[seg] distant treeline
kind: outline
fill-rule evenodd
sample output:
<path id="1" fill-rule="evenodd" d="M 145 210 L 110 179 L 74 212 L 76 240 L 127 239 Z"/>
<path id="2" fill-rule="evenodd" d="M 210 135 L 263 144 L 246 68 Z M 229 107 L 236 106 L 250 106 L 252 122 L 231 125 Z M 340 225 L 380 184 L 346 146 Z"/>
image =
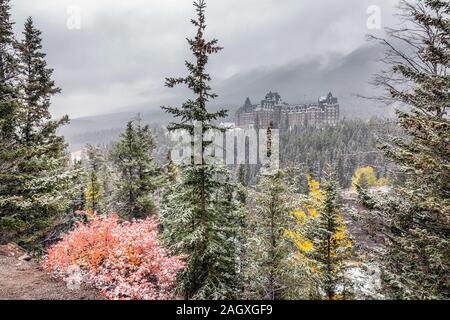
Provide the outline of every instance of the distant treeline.
<path id="1" fill-rule="evenodd" d="M 292 178 L 298 180 L 299 187 L 303 192 L 307 185 L 307 178 L 304 173 L 307 173 L 319 181 L 322 179 L 324 169 L 328 163 L 335 168 L 340 185 L 344 188 L 350 188 L 352 177 L 356 169 L 367 166 L 373 167 L 378 177 L 389 177 L 390 172 L 382 153 L 377 146 L 390 135 L 394 133 L 398 134 L 395 124 L 383 119 L 374 119 L 367 121 L 356 119 L 344 119 L 338 125 L 320 128 L 312 126 L 306 127 L 298 127 L 288 131 L 280 132 L 280 158 L 281 166 L 291 172 Z M 71 150 L 79 150 L 87 144 L 98 145 L 108 145 L 117 140 L 124 129 L 118 128 L 107 130 L 101 130 L 93 132 L 88 132 L 69 138 Z M 165 160 L 170 147 L 167 130 L 160 126 L 152 125 L 151 130 L 159 147 L 155 151 L 155 159 L 159 162 Z M 248 165 L 245 168 L 245 178 L 247 185 L 254 185 L 260 166 Z M 232 171 L 237 171 L 238 167 L 234 167 Z"/>
<path id="2" fill-rule="evenodd" d="M 385 120 L 373 119 L 369 121 L 355 120 L 343 120 L 336 126 L 321 128 L 308 127 L 302 128 L 297 128 L 290 132 L 285 132 L 281 134 L 280 152 L 281 162 L 284 167 L 298 168 L 300 172 L 310 173 L 315 179 L 322 180 L 324 169 L 328 163 L 334 167 L 340 184 L 344 188 L 350 187 L 353 174 L 357 168 L 368 166 L 374 167 L 376 174 L 384 177 L 389 176 L 387 163 L 378 147 L 389 135 L 396 131 L 395 124 Z"/>
<path id="3" fill-rule="evenodd" d="M 300 192 L 307 192 L 307 175 L 309 175 L 321 182 L 326 166 L 330 165 L 334 168 L 341 187 L 349 188 L 356 169 L 363 167 L 370 166 L 374 168 L 378 178 L 390 176 L 389 167 L 379 147 L 382 141 L 386 140 L 390 134 L 398 133 L 395 124 L 387 120 L 377 119 L 366 121 L 354 119 L 340 121 L 338 125 L 319 128 L 314 126 L 302 127 L 297 127 L 292 130 L 280 132 L 280 165 L 286 170 L 297 185 Z M 247 185 L 252 185 L 256 183 L 259 167 L 254 165 L 247 165 L 239 170 L 245 171 L 245 180 Z"/>

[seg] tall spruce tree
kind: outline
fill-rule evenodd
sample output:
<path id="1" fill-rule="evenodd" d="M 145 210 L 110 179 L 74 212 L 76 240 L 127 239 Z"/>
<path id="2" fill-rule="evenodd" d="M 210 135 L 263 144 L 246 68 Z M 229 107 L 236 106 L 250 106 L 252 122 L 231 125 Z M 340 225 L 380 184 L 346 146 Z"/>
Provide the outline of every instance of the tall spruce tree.
<path id="1" fill-rule="evenodd" d="M 313 272 L 318 288 L 318 292 L 322 294 L 325 299 L 331 300 L 351 298 L 351 282 L 346 272 L 350 258 L 352 247 L 352 242 L 348 236 L 341 212 L 341 206 L 339 198 L 338 186 L 333 174 L 328 170 L 326 174 L 326 179 L 323 185 L 323 201 L 317 219 L 313 220 L 312 237 L 313 250 L 309 252 L 309 256 L 313 264 Z"/>
<path id="2" fill-rule="evenodd" d="M 19 62 L 17 56 L 17 43 L 13 33 L 13 23 L 10 18 L 10 11 L 11 9 L 9 0 L 0 0 L 0 138 L 1 145 L 0 154 L 2 157 L 2 173 L 7 174 L 7 163 L 11 163 L 15 156 L 17 149 L 17 134 L 16 129 L 18 122 L 19 108 L 18 93 L 18 89 L 16 85 L 18 78 Z M 3 184 L 7 182 L 2 179 Z M 8 179 L 5 175 L 4 179 Z"/>
<path id="3" fill-rule="evenodd" d="M 244 287 L 244 298 L 278 300 L 290 298 L 290 288 L 292 279 L 289 274 L 291 270 L 288 263 L 291 250 L 290 245 L 285 233 L 292 220 L 290 214 L 294 207 L 293 203 L 293 193 L 288 184 L 284 172 L 274 169 L 276 157 L 274 150 L 275 143 L 272 122 L 266 130 L 266 150 L 267 162 L 260 169 L 260 180 L 250 200 L 251 208 L 246 218 L 245 247 L 243 251 L 244 255 L 243 271 Z"/>
<path id="4" fill-rule="evenodd" d="M 32 19 L 28 18 L 25 24 L 22 41 L 18 44 L 20 80 L 19 85 L 19 91 L 21 103 L 20 122 L 18 127 L 20 143 L 26 150 L 27 156 L 18 168 L 16 175 L 23 178 L 24 183 L 20 189 L 19 194 L 27 204 L 22 210 L 28 223 L 33 226 L 30 231 L 33 235 L 30 240 L 38 239 L 51 231 L 59 216 L 68 209 L 69 203 L 67 195 L 72 185 L 74 172 L 68 170 L 69 161 L 64 138 L 56 133 L 59 127 L 69 122 L 67 115 L 58 120 L 52 120 L 49 109 L 52 97 L 60 91 L 53 80 L 53 70 L 47 67 L 46 54 L 42 52 L 42 45 L 41 32 L 35 28 Z"/>
<path id="5" fill-rule="evenodd" d="M 46 67 L 45 56 L 42 52 L 40 32 L 34 28 L 31 18 L 26 22 L 23 42 L 18 43 L 14 40 L 9 19 L 9 1 L 2 1 L 0 5 L 1 27 L 0 44 L 2 89 L 1 116 L 2 139 L 6 149 L 1 154 L 13 162 L 8 171 L 3 175 L 0 190 L 0 211 L 4 219 L 10 222 L 14 220 L 19 227 L 17 234 L 22 245 L 37 246 L 42 243 L 55 224 L 59 214 L 68 208 L 67 193 L 73 176 L 67 170 L 68 159 L 63 138 L 58 136 L 56 132 L 59 126 L 67 122 L 67 116 L 59 121 L 50 121 L 50 97 L 59 91 L 52 80 L 52 70 Z"/>
<path id="6" fill-rule="evenodd" d="M 14 84 L 18 79 L 18 75 L 19 65 L 17 55 L 17 42 L 14 36 L 13 29 L 14 24 L 11 20 L 10 15 L 11 6 L 10 5 L 10 0 L 0 0 L 0 85 L 2 104 L 9 102 L 16 97 L 16 88 Z"/>
<path id="7" fill-rule="evenodd" d="M 156 213 L 154 195 L 159 183 L 160 171 L 153 159 L 153 152 L 155 148 L 154 140 L 149 126 L 142 126 L 140 118 L 129 122 L 125 131 L 121 136 L 121 140 L 113 146 L 110 156 L 114 166 L 118 173 L 118 177 L 116 185 L 115 210 L 129 219 L 143 218 Z"/>
<path id="8" fill-rule="evenodd" d="M 10 0 L 1 0 L 0 3 L 0 230 L 4 235 L 6 230 L 21 229 L 24 223 L 17 216 L 9 204 L 9 199 L 10 191 L 14 186 L 16 182 L 14 175 L 15 168 L 17 164 L 23 156 L 23 150 L 19 148 L 16 129 L 18 123 L 19 107 L 20 105 L 17 96 L 17 87 L 15 84 L 18 79 L 18 62 L 16 48 L 17 47 L 13 32 L 13 23 L 10 18 Z"/>
<path id="9" fill-rule="evenodd" d="M 106 155 L 107 151 L 103 147 L 99 146 L 87 145 L 85 152 L 86 157 L 84 161 L 84 170 L 83 174 L 86 178 L 83 189 L 84 190 L 85 210 L 89 212 L 102 213 L 108 213 L 111 208 L 110 204 L 112 197 L 111 185 L 114 178 L 107 165 Z"/>
<path id="10" fill-rule="evenodd" d="M 246 169 L 246 165 L 242 164 L 241 164 L 238 169 L 238 174 L 237 172 L 238 178 L 238 190 L 237 194 L 238 198 L 238 201 L 244 205 L 246 205 L 248 196 L 247 188 Z"/>
<path id="11" fill-rule="evenodd" d="M 86 174 L 87 176 L 87 171 L 83 162 L 83 160 L 79 159 L 75 159 L 73 165 L 73 170 L 75 174 L 75 178 L 73 182 L 73 192 L 71 192 L 70 200 L 71 204 L 69 210 L 70 213 L 74 213 L 80 211 L 86 210 L 86 189 L 87 185 L 86 183 L 87 179 Z"/>
<path id="12" fill-rule="evenodd" d="M 255 191 L 251 192 L 250 201 L 252 206 L 248 215 L 248 225 L 246 241 L 244 270 L 245 276 L 245 298 L 277 300 L 286 299 L 290 282 L 288 264 L 291 248 L 290 243 L 285 235 L 285 231 L 289 227 L 292 220 L 290 213 L 294 208 L 292 192 L 288 188 L 283 172 L 278 172 L 274 174 L 261 176 L 260 181 Z"/>
<path id="13" fill-rule="evenodd" d="M 99 213 L 100 211 L 101 196 L 102 196 L 101 184 L 96 171 L 92 171 L 88 174 L 85 193 L 85 208 L 88 213 Z"/>
<path id="14" fill-rule="evenodd" d="M 325 180 L 322 186 L 316 181 L 310 178 L 308 179 L 309 195 L 301 202 L 301 209 L 293 212 L 296 221 L 295 228 L 287 231 L 286 235 L 293 240 L 297 248 L 295 259 L 296 263 L 308 273 L 308 281 L 303 284 L 302 293 L 307 298 L 332 300 L 341 299 L 348 299 L 352 297 L 352 285 L 347 273 L 348 264 L 352 250 L 352 242 L 348 235 L 341 212 L 341 207 L 337 183 L 328 166 Z"/>
<path id="15" fill-rule="evenodd" d="M 420 0 L 414 3 L 403 1 L 401 6 L 404 25 L 400 30 L 388 29 L 390 37 L 386 39 L 378 39 L 387 49 L 384 61 L 387 65 L 386 71 L 376 77 L 376 84 L 385 89 L 387 94 L 384 98 L 391 102 L 399 102 L 406 107 L 397 111 L 398 124 L 405 134 L 401 137 L 394 137 L 383 148 L 387 156 L 395 162 L 402 177 L 401 185 L 394 188 L 390 197 L 384 196 L 374 200 L 369 199 L 367 193 L 360 189 L 361 197 L 384 224 L 383 230 L 378 230 L 385 235 L 387 243 L 386 251 L 380 258 L 383 268 L 383 277 L 387 296 L 396 299 L 449 299 L 450 228 L 449 224 L 450 174 L 448 159 L 450 158 L 450 125 L 448 111 L 450 104 L 450 5 L 449 1 L 433 0 Z"/>
<path id="16" fill-rule="evenodd" d="M 196 156 L 192 156 L 187 164 L 180 166 L 180 180 L 170 202 L 161 211 L 161 222 L 165 232 L 165 238 L 169 239 L 171 248 L 178 254 L 183 253 L 187 255 L 187 267 L 180 277 L 179 292 L 186 299 L 228 299 L 236 297 L 236 267 L 235 220 L 233 206 L 229 201 L 228 172 L 206 161 L 206 151 L 212 142 L 206 139 L 206 133 L 211 130 L 223 130 L 212 123 L 228 114 L 224 110 L 212 113 L 207 110 L 207 103 L 216 97 L 208 83 L 212 79 L 206 71 L 209 56 L 221 50 L 216 39 L 207 41 L 204 37 L 206 27 L 205 14 L 206 4 L 204 0 L 200 0 L 194 4 L 198 17 L 190 21 L 197 29 L 195 37 L 187 40 L 195 58 L 194 62 L 185 61 L 190 75 L 180 78 L 168 78 L 166 84 L 170 88 L 181 84 L 186 85 L 196 98 L 187 100 L 181 107 L 163 107 L 164 110 L 180 120 L 169 125 L 169 131 L 183 130 L 193 137 L 196 127 L 200 129 L 197 138 L 199 144 Z M 191 146 L 194 150 L 194 141 Z"/>
<path id="17" fill-rule="evenodd" d="M 56 87 L 55 83 L 52 79 L 53 70 L 48 68 L 47 69 L 46 54 L 42 52 L 42 46 L 41 31 L 36 28 L 30 16 L 25 23 L 24 37 L 23 41 L 19 44 L 19 50 L 21 73 L 21 97 L 23 101 L 24 110 L 20 128 L 21 138 L 26 145 L 46 144 L 50 144 L 55 148 L 55 152 L 61 152 L 63 145 L 61 139 L 55 136 L 56 129 L 67 122 L 69 118 L 65 117 L 59 121 L 50 121 L 51 115 L 49 110 L 51 97 L 60 92 L 60 88 Z"/>

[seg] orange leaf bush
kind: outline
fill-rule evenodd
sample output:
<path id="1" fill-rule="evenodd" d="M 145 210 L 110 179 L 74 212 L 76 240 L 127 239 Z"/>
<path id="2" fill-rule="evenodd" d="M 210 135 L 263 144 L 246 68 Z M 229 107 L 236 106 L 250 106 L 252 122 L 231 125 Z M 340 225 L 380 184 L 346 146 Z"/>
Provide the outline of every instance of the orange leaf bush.
<path id="1" fill-rule="evenodd" d="M 87 224 L 78 223 L 75 229 L 65 236 L 62 241 L 51 247 L 42 261 L 43 269 L 59 278 L 64 279 L 70 267 L 78 267 L 81 271 L 83 281 L 96 287 L 109 299 L 142 300 L 165 300 L 173 298 L 173 286 L 176 280 L 177 272 L 185 268 L 184 257 L 180 256 L 169 257 L 165 249 L 161 247 L 158 237 L 158 224 L 153 218 L 137 221 L 120 223 L 116 214 L 103 218 L 95 214 L 87 214 L 90 220 Z"/>

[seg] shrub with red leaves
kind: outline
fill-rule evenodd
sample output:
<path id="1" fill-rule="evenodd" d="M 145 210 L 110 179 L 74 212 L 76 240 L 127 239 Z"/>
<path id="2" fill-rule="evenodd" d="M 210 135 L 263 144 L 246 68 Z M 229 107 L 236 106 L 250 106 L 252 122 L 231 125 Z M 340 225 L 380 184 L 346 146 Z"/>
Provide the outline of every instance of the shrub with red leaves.
<path id="1" fill-rule="evenodd" d="M 169 257 L 165 249 L 161 247 L 158 237 L 157 222 L 151 218 L 139 221 L 120 223 L 117 215 L 111 215 L 105 218 L 100 217 L 94 214 L 87 214 L 90 221 L 86 224 L 78 224 L 75 229 L 65 236 L 62 241 L 50 248 L 42 261 L 42 265 L 45 270 L 60 278 L 65 278 L 68 268 L 78 267 L 81 271 L 83 281 L 96 287 L 109 299 L 144 300 L 165 300 L 174 298 L 173 289 L 177 273 L 185 267 L 182 256 Z"/>

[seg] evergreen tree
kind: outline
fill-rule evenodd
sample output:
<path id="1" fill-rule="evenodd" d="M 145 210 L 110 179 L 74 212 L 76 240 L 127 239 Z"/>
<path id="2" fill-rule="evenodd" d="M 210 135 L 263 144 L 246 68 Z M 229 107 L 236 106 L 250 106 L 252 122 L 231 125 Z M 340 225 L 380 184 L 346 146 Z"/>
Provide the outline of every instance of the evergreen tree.
<path id="1" fill-rule="evenodd" d="M 3 146 L 2 150 L 6 150 L 5 148 L 10 147 L 15 137 L 15 130 L 17 123 L 18 113 L 17 88 L 14 83 L 18 80 L 18 71 L 19 67 L 16 50 L 17 44 L 13 32 L 13 23 L 10 18 L 10 0 L 1 0 L 0 3 L 0 99 L 0 121 L 1 137 L 3 141 Z"/>
<path id="2" fill-rule="evenodd" d="M 166 163 L 164 167 L 163 176 L 163 184 L 161 189 L 161 193 L 160 197 L 157 197 L 158 203 L 157 207 L 162 209 L 158 211 L 159 220 L 163 221 L 160 225 L 160 229 L 165 236 L 164 240 L 169 247 L 175 243 L 176 243 L 177 239 L 176 235 L 172 234 L 167 230 L 163 230 L 170 222 L 171 213 L 178 210 L 177 205 L 175 201 L 175 194 L 177 194 L 177 188 L 179 185 L 181 177 L 180 178 L 180 173 L 178 168 L 172 159 L 171 151 L 169 151 L 166 158 Z"/>
<path id="3" fill-rule="evenodd" d="M 352 243 L 347 234 L 342 215 L 340 214 L 341 207 L 339 200 L 338 186 L 332 174 L 328 174 L 327 179 L 323 185 L 324 199 L 323 205 L 318 217 L 318 225 L 315 229 L 314 243 L 314 249 L 312 252 L 312 260 L 317 263 L 316 267 L 318 284 L 328 300 L 342 299 L 346 299 L 350 297 L 350 282 L 346 274 L 346 271 L 351 253 Z"/>
<path id="4" fill-rule="evenodd" d="M 21 229 L 24 224 L 17 216 L 8 203 L 10 192 L 16 183 L 14 172 L 17 165 L 24 155 L 22 148 L 19 148 L 16 129 L 18 124 L 19 108 L 20 104 L 17 98 L 17 87 L 14 85 L 18 78 L 18 63 L 16 49 L 17 45 L 13 32 L 13 23 L 10 18 L 10 0 L 1 0 L 0 3 L 0 229 L 2 233 L 6 230 Z"/>
<path id="5" fill-rule="evenodd" d="M 127 125 L 126 131 L 121 136 L 121 141 L 114 145 L 110 155 L 115 168 L 119 174 L 116 185 L 116 195 L 115 199 L 116 211 L 130 219 L 144 218 L 155 213 L 155 204 L 153 195 L 158 186 L 159 169 L 154 162 L 152 154 L 155 148 L 154 140 L 149 127 L 141 125 L 141 121 L 139 118 L 135 121 L 130 121 Z"/>
<path id="6" fill-rule="evenodd" d="M 98 146 L 87 145 L 85 152 L 86 154 L 84 176 L 87 178 L 84 184 L 85 206 L 85 210 L 92 213 L 102 213 L 109 212 L 111 208 L 109 206 L 111 199 L 111 192 L 107 192 L 111 189 L 110 185 L 110 181 L 114 179 L 107 167 L 107 162 L 105 158 L 105 150 Z"/>
<path id="7" fill-rule="evenodd" d="M 68 122 L 68 118 L 65 117 L 59 121 L 50 121 L 51 117 L 49 110 L 51 97 L 61 91 L 52 79 L 53 70 L 48 68 L 47 69 L 46 54 L 42 52 L 42 46 L 41 31 L 36 28 L 30 16 L 25 23 L 24 38 L 19 45 L 20 68 L 22 81 L 20 86 L 24 109 L 23 115 L 21 120 L 20 133 L 23 143 L 28 146 L 39 144 L 51 144 L 57 153 L 63 146 L 61 139 L 55 136 L 56 129 L 60 126 Z"/>
<path id="8" fill-rule="evenodd" d="M 405 26 L 398 30 L 388 30 L 390 39 L 378 39 L 387 49 L 384 61 L 387 65 L 387 70 L 376 77 L 376 84 L 384 88 L 388 94 L 384 98 L 390 102 L 399 102 L 406 107 L 396 111 L 399 125 L 404 132 L 403 136 L 393 138 L 383 148 L 387 156 L 397 164 L 403 183 L 395 188 L 389 197 L 384 196 L 371 204 L 374 212 L 384 224 L 384 228 L 379 231 L 386 235 L 387 240 L 386 252 L 380 258 L 384 270 L 383 277 L 388 297 L 399 299 L 449 299 L 449 276 L 450 238 L 449 213 L 450 173 L 448 161 L 450 157 L 449 140 L 450 124 L 448 114 L 450 103 L 450 77 L 448 71 L 450 67 L 450 5 L 449 1 L 433 0 L 420 0 L 414 3 L 402 2 L 402 14 Z"/>
<path id="9" fill-rule="evenodd" d="M 11 8 L 10 4 L 10 0 L 0 0 L 0 90 L 2 106 L 8 103 L 12 103 L 13 99 L 17 97 L 17 88 L 13 85 L 18 79 L 18 74 L 19 66 L 16 47 L 17 47 L 17 42 L 14 36 L 13 29 L 13 23 L 10 18 L 10 12 Z"/>
<path id="10" fill-rule="evenodd" d="M 187 299 L 230 299 L 236 297 L 236 231 L 235 212 L 229 196 L 228 172 L 223 168 L 207 162 L 206 151 L 212 142 L 206 139 L 206 133 L 211 130 L 223 130 L 212 123 L 227 115 L 225 110 L 213 113 L 207 111 L 207 103 L 216 97 L 208 83 L 212 79 L 206 71 L 209 56 L 221 50 L 216 39 L 209 41 L 205 40 L 204 35 L 206 27 L 205 18 L 206 2 L 203 0 L 194 3 L 197 13 L 197 19 L 190 20 L 197 29 L 195 37 L 187 40 L 195 57 L 195 62 L 185 62 L 190 75 L 180 78 L 168 78 L 166 84 L 170 88 L 184 83 L 196 97 L 185 102 L 181 108 L 173 107 L 162 107 L 165 111 L 181 119 L 176 123 L 171 123 L 168 127 L 170 131 L 183 130 L 193 137 L 197 127 L 201 128 L 197 137 L 198 147 L 193 153 L 187 164 L 180 166 L 180 181 L 175 187 L 176 192 L 170 196 L 170 200 L 161 211 L 161 222 L 170 246 L 177 254 L 187 254 L 187 268 L 180 277 L 179 292 Z"/>
<path id="11" fill-rule="evenodd" d="M 309 184 L 310 193 L 307 199 L 303 204 L 303 209 L 295 211 L 296 228 L 287 232 L 288 236 L 294 240 L 298 251 L 296 256 L 298 263 L 310 269 L 309 274 L 314 286 L 308 292 L 308 297 L 332 300 L 341 299 L 347 299 L 351 297 L 351 283 L 346 273 L 351 253 L 352 243 L 348 236 L 341 212 L 341 205 L 339 201 L 338 187 L 333 174 L 327 173 L 327 177 L 321 190 L 319 183 L 314 180 L 310 179 Z"/>
<path id="12" fill-rule="evenodd" d="M 239 166 L 238 173 L 238 192 L 237 197 L 238 195 L 238 200 L 241 204 L 246 205 L 248 196 L 247 188 L 246 171 L 246 165 L 242 164 Z"/>
<path id="13" fill-rule="evenodd" d="M 278 172 L 271 175 L 261 176 L 260 181 L 250 200 L 252 206 L 249 213 L 246 246 L 245 280 L 246 284 L 245 293 L 246 298 L 278 300 L 287 298 L 288 289 L 291 285 L 288 275 L 288 261 L 291 250 L 288 239 L 284 235 L 292 220 L 290 214 L 294 207 L 291 193 L 287 186 L 283 172 Z"/>
<path id="14" fill-rule="evenodd" d="M 56 222 L 60 213 L 66 211 L 69 203 L 67 193 L 73 178 L 67 169 L 68 159 L 63 138 L 56 135 L 56 129 L 67 121 L 66 117 L 58 121 L 51 121 L 48 110 L 51 96 L 59 91 L 51 80 L 52 70 L 46 69 L 45 56 L 41 51 L 40 32 L 33 27 L 31 20 L 28 20 L 24 34 L 26 39 L 19 44 L 14 39 L 11 28 L 12 24 L 9 20 L 9 1 L 1 1 L 0 6 L 0 56 L 1 64 L 0 71 L 2 97 L 0 105 L 2 144 L 6 147 L 0 154 L 5 161 L 10 163 L 9 170 L 1 175 L 0 200 L 0 211 L 3 219 L 10 222 L 12 218 L 19 227 L 16 236 L 22 245 L 37 246 L 44 241 Z M 27 123 L 28 117 L 33 113 L 33 120 Z"/>
<path id="15" fill-rule="evenodd" d="M 217 168 L 209 171 L 211 180 L 206 189 L 208 193 L 207 204 L 207 216 L 201 221 L 197 215 L 199 196 L 193 187 L 192 173 L 185 168 L 181 168 L 179 179 L 174 183 L 169 184 L 165 189 L 159 214 L 165 243 L 175 252 L 189 254 L 187 261 L 189 267 L 181 276 L 178 292 L 188 299 L 231 299 L 236 297 L 238 285 L 237 280 L 237 252 L 236 245 L 240 214 L 233 199 L 233 193 L 234 185 L 225 183 L 229 173 L 225 168 Z M 196 292 L 190 288 L 197 288 Z"/>
<path id="16" fill-rule="evenodd" d="M 101 189 L 101 185 L 98 177 L 96 171 L 91 171 L 88 176 L 85 194 L 85 199 L 86 211 L 90 213 L 98 213 L 100 208 L 100 203 L 102 194 Z"/>
<path id="17" fill-rule="evenodd" d="M 74 180 L 73 187 L 73 191 L 71 194 L 71 206 L 69 212 L 74 213 L 80 211 L 86 210 L 86 186 L 87 188 L 86 180 L 88 182 L 86 169 L 82 160 L 75 160 L 73 164 L 73 169 L 76 178 Z"/>
<path id="18" fill-rule="evenodd" d="M 167 157 L 168 162 L 167 163 L 165 169 L 166 176 L 166 180 L 170 183 L 174 183 L 178 180 L 179 176 L 178 168 L 177 167 L 173 161 L 171 155 L 171 151 L 169 151 Z"/>

